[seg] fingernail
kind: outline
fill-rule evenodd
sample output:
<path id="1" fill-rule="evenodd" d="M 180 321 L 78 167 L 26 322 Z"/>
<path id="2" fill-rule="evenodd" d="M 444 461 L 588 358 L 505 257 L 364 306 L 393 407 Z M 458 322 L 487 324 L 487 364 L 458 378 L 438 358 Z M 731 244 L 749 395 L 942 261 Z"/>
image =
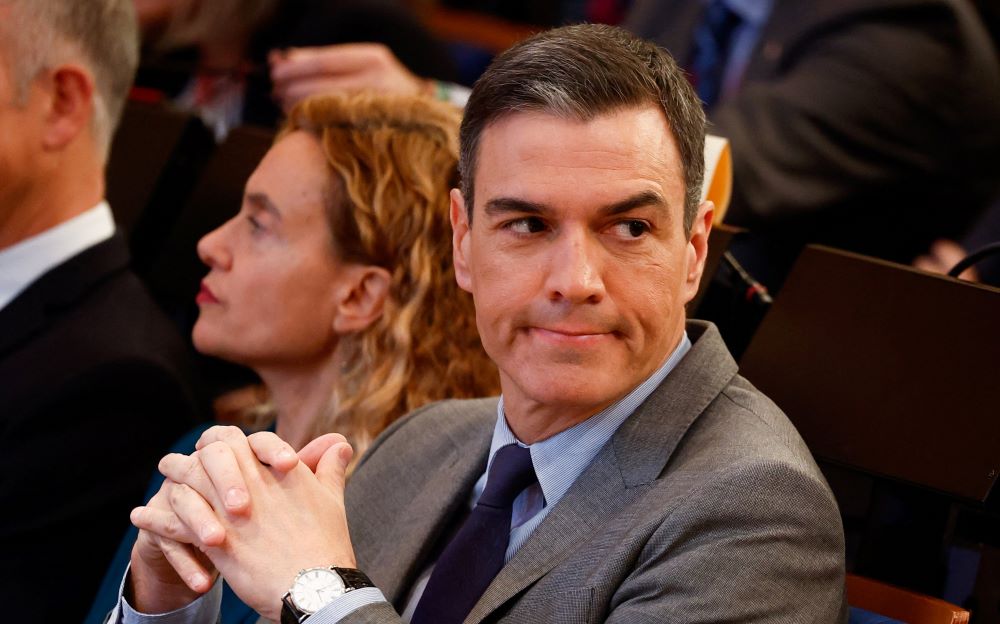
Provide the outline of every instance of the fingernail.
<path id="1" fill-rule="evenodd" d="M 208 582 L 208 578 L 204 575 L 200 573 L 194 573 L 189 578 L 189 582 L 192 588 L 199 588 L 204 586 Z"/>
<path id="2" fill-rule="evenodd" d="M 278 453 L 278 459 L 285 461 L 291 461 L 297 458 L 296 454 L 288 449 L 284 449 Z"/>
<path id="3" fill-rule="evenodd" d="M 217 534 L 219 527 L 212 523 L 207 523 L 202 526 L 201 532 L 200 532 L 202 541 L 206 543 L 212 541 Z"/>
<path id="4" fill-rule="evenodd" d="M 241 488 L 233 487 L 227 491 L 225 499 L 226 505 L 231 508 L 244 506 L 248 500 L 246 493 Z"/>

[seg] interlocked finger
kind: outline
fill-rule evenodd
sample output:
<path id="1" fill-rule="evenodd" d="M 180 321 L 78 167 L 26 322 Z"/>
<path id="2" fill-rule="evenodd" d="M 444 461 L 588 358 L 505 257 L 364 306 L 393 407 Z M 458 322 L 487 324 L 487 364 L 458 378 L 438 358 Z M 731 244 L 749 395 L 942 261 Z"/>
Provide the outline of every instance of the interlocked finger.
<path id="1" fill-rule="evenodd" d="M 167 497 L 172 511 L 187 528 L 191 536 L 195 538 L 192 543 L 200 547 L 212 547 L 220 545 L 225 539 L 225 529 L 208 502 L 196 491 L 185 484 L 173 483 L 168 483 Z M 170 536 L 157 533 L 164 537 Z"/>
<path id="2" fill-rule="evenodd" d="M 196 452 L 197 457 L 211 482 L 214 490 L 214 496 L 213 500 L 222 502 L 226 510 L 231 513 L 248 513 L 250 509 L 249 488 L 234 451 L 230 446 L 220 441 L 208 443 Z"/>
<path id="3" fill-rule="evenodd" d="M 188 544 L 196 543 L 199 538 L 180 519 L 173 511 L 159 509 L 148 506 L 141 506 L 133 509 L 130 515 L 130 519 L 133 525 L 140 529 L 154 534 L 159 537 Z"/>
<path id="4" fill-rule="evenodd" d="M 161 459 L 158 466 L 159 471 L 168 481 L 184 484 L 196 491 L 213 505 L 219 506 L 220 500 L 215 487 L 201 460 L 200 451 L 197 451 L 190 456 L 177 453 L 168 454 Z M 169 493 L 170 489 L 165 487 L 165 493 Z"/>
<path id="5" fill-rule="evenodd" d="M 248 443 L 259 461 L 283 473 L 290 472 L 299 462 L 299 457 L 290 445 L 273 433 L 264 431 L 252 434 L 248 438 Z"/>
<path id="6" fill-rule="evenodd" d="M 207 571 L 193 547 L 166 539 L 160 538 L 158 545 L 161 551 L 174 570 L 190 589 L 196 592 L 204 593 L 211 589 L 215 574 Z"/>
<path id="7" fill-rule="evenodd" d="M 196 449 L 200 450 L 215 442 L 224 443 L 230 447 L 240 468 L 244 475 L 251 475 L 253 470 L 260 470 L 260 463 L 250 446 L 246 435 L 240 428 L 232 426 L 215 426 L 205 431 L 196 444 Z"/>

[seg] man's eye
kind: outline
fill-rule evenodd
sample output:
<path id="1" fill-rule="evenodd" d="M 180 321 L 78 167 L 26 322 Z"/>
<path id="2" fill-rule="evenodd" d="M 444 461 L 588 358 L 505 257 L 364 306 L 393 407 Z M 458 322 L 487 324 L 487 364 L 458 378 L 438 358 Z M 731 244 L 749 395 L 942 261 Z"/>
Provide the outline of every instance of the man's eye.
<path id="1" fill-rule="evenodd" d="M 255 233 L 263 230 L 263 225 L 253 216 L 247 216 L 247 219 L 250 225 L 251 231 Z"/>
<path id="2" fill-rule="evenodd" d="M 507 222 L 503 227 L 518 234 L 531 234 L 540 232 L 545 229 L 545 224 L 541 219 L 534 217 L 527 217 Z"/>
<path id="3" fill-rule="evenodd" d="M 639 238 L 644 234 L 650 232 L 650 225 L 644 221 L 632 219 L 616 223 L 614 227 L 617 234 L 625 238 Z"/>

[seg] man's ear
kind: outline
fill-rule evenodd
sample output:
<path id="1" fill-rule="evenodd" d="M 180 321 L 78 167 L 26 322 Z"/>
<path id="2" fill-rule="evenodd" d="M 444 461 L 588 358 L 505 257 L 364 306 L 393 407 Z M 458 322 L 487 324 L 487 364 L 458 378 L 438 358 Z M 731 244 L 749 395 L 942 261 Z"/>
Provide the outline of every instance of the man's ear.
<path id="1" fill-rule="evenodd" d="M 336 334 L 343 335 L 359 332 L 368 328 L 382 315 L 385 302 L 388 298 L 391 279 L 390 272 L 381 267 L 369 265 L 347 265 L 342 270 L 349 273 L 342 286 L 334 293 L 335 301 L 335 314 L 333 320 L 333 329 Z"/>
<path id="2" fill-rule="evenodd" d="M 710 201 L 705 201 L 700 204 L 692 226 L 687 246 L 686 269 L 684 293 L 684 303 L 690 302 L 697 293 L 704 269 L 708 251 L 708 242 L 714 218 L 714 204 Z"/>
<path id="3" fill-rule="evenodd" d="M 74 64 L 66 64 L 51 70 L 45 78 L 44 87 L 48 105 L 46 113 L 43 145 L 46 150 L 55 151 L 63 149 L 89 128 L 94 110 L 95 85 L 93 77 L 84 67 Z"/>
<path id="4" fill-rule="evenodd" d="M 450 193 L 450 216 L 453 233 L 453 260 L 457 284 L 464 290 L 472 293 L 472 282 L 469 264 L 470 248 L 470 228 L 469 217 L 462 194 L 458 189 L 452 189 Z"/>

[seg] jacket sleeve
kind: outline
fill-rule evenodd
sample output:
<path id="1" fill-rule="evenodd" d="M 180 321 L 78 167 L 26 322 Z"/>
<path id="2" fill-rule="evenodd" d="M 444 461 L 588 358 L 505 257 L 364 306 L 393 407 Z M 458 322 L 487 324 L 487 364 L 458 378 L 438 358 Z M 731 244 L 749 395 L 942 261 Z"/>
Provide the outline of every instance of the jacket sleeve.
<path id="1" fill-rule="evenodd" d="M 829 624 L 845 622 L 843 534 L 835 501 L 822 481 L 788 464 L 774 461 L 759 461 L 724 472 L 693 493 L 665 518 L 643 548 L 636 566 L 612 596 L 607 623 L 680 622 L 691 624 L 776 624 L 786 622 Z"/>

